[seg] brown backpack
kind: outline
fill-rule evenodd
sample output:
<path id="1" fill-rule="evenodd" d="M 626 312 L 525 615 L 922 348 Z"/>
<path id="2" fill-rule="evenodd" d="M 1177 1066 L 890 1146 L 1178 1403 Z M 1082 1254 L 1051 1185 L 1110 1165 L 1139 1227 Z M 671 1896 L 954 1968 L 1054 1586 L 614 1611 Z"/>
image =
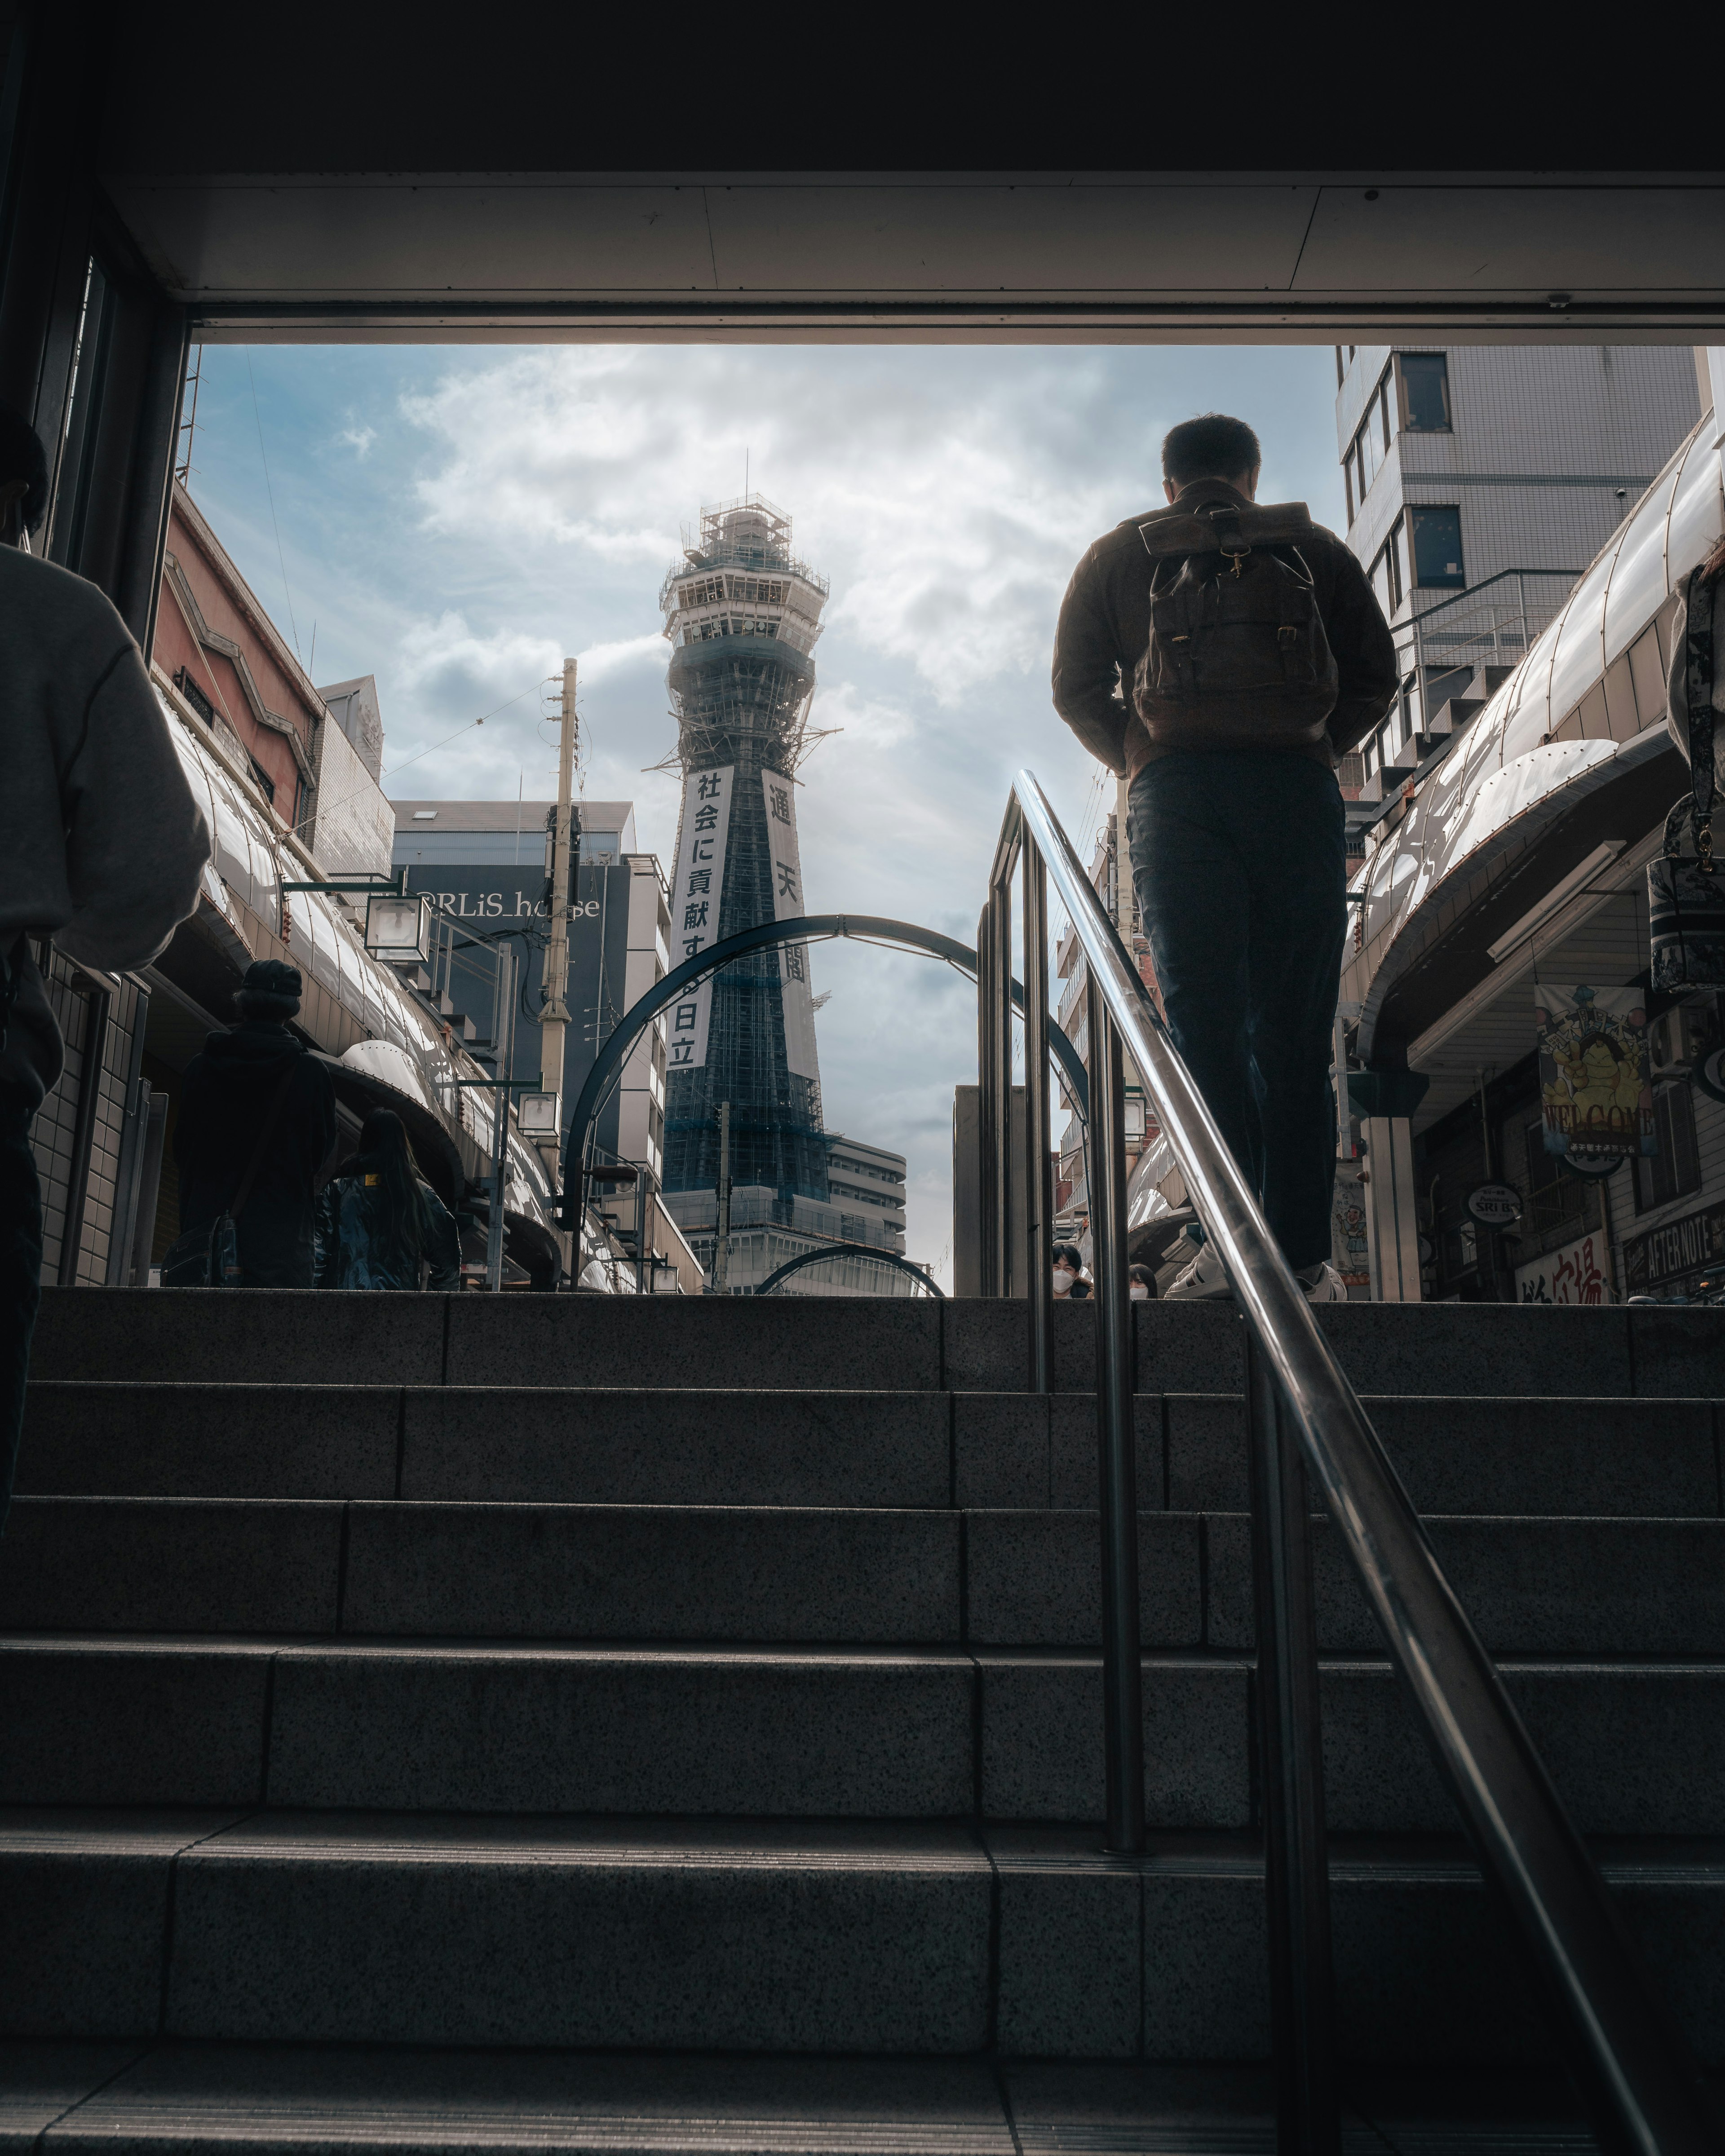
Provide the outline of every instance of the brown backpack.
<path id="1" fill-rule="evenodd" d="M 1338 696 L 1339 672 L 1317 608 L 1313 582 L 1298 542 L 1313 535 L 1309 512 L 1302 504 L 1260 506 L 1217 503 L 1148 519 L 1138 530 L 1153 563 L 1150 588 L 1151 633 L 1133 679 L 1133 706 L 1152 742 L 1159 749 L 1302 749 L 1319 742 Z"/>

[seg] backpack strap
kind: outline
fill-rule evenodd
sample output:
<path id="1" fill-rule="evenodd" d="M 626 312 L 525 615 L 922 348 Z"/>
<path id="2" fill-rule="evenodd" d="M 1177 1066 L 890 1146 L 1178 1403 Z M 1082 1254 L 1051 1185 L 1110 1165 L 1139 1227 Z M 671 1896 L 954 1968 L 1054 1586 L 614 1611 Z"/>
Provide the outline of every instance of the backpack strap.
<path id="1" fill-rule="evenodd" d="M 1717 593 L 1714 583 L 1705 580 L 1699 567 L 1691 577 L 1687 597 L 1685 647 L 1685 689 L 1697 849 L 1701 872 L 1710 875 L 1713 869 L 1711 819 L 1716 792 L 1715 752 L 1716 716 L 1712 701 L 1715 672 L 1712 623 Z"/>
<path id="2" fill-rule="evenodd" d="M 10 949 L 0 948 L 0 1050 L 4 1050 L 12 1012 L 21 987 L 23 966 L 27 957 L 27 931 L 20 931 Z"/>
<path id="3" fill-rule="evenodd" d="M 237 1224 L 264 1157 L 268 1144 L 290 1089 L 298 1064 L 291 1060 L 273 1098 L 259 1130 L 258 1139 L 228 1213 L 228 1219 Z"/>

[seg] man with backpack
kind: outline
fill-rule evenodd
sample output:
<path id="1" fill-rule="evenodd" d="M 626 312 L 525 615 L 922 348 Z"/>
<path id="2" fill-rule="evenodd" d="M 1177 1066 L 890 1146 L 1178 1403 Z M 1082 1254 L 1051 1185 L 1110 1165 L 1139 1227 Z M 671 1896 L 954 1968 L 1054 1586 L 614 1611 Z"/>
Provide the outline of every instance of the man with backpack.
<path id="1" fill-rule="evenodd" d="M 1400 685 L 1393 639 L 1362 567 L 1340 539 L 1312 522 L 1304 505 L 1257 506 L 1261 448 L 1244 421 L 1211 413 L 1175 426 L 1162 445 L 1166 508 L 1129 519 L 1091 547 L 1076 570 L 1061 608 L 1052 668 L 1054 706 L 1090 752 L 1129 783 L 1127 838 L 1139 909 L 1172 1036 L 1310 1300 L 1346 1299 L 1329 1259 L 1336 1122 L 1328 1066 L 1346 928 L 1344 824 L 1334 763 L 1380 723 Z M 1169 1298 L 1219 1298 L 1230 1293 L 1219 1257 L 1207 1243 L 1166 1291 Z"/>

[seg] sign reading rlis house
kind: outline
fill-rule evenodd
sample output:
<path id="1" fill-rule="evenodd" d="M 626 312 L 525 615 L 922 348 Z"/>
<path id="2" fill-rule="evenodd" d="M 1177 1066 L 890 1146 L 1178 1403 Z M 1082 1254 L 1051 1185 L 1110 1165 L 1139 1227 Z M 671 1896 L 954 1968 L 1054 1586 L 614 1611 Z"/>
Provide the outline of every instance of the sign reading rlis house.
<path id="1" fill-rule="evenodd" d="M 676 867 L 670 902 L 672 956 L 678 965 L 698 955 L 717 941 L 734 766 L 691 772 L 685 776 Z M 712 983 L 709 975 L 670 1009 L 666 1023 L 669 1070 L 701 1068 L 706 1059 Z"/>
<path id="2" fill-rule="evenodd" d="M 790 778 L 763 768 L 762 780 L 773 878 L 775 920 L 797 919 L 805 913 L 795 820 L 793 785 Z M 819 1077 L 807 945 L 785 946 L 779 952 L 788 1069 L 793 1074 L 814 1081 Z"/>

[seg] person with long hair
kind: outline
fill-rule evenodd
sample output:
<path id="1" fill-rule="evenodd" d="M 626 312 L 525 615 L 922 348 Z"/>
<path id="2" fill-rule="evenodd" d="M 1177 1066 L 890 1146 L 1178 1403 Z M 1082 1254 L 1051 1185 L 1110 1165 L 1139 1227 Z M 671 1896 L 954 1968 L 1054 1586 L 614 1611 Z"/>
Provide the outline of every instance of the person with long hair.
<path id="1" fill-rule="evenodd" d="M 381 1109 L 371 1111 L 361 1129 L 359 1152 L 341 1168 L 318 1197 L 318 1286 L 332 1288 L 450 1291 L 459 1286 L 459 1240 L 455 1221 L 430 1187 L 419 1177 L 405 1127 L 398 1114 Z"/>

